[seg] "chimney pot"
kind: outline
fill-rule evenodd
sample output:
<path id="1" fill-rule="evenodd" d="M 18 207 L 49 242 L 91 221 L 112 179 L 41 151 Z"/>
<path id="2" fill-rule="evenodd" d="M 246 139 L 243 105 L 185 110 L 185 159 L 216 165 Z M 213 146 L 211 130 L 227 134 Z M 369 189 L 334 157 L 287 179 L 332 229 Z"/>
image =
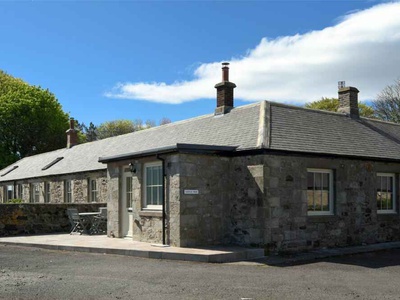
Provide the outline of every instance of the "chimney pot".
<path id="1" fill-rule="evenodd" d="M 221 64 L 223 65 L 222 69 L 222 82 L 228 82 L 229 80 L 229 63 L 226 62 Z"/>
<path id="2" fill-rule="evenodd" d="M 338 112 L 344 113 L 348 115 L 352 118 L 359 118 L 358 96 L 359 91 L 357 88 L 353 87 L 340 87 L 338 91 L 339 105 L 339 106 Z"/>
<path id="3" fill-rule="evenodd" d="M 234 106 L 234 88 L 236 88 L 235 84 L 229 81 L 229 63 L 225 62 L 222 65 L 222 81 L 214 86 L 217 90 L 217 106 L 215 110 L 215 115 L 218 115 L 228 113 Z"/>

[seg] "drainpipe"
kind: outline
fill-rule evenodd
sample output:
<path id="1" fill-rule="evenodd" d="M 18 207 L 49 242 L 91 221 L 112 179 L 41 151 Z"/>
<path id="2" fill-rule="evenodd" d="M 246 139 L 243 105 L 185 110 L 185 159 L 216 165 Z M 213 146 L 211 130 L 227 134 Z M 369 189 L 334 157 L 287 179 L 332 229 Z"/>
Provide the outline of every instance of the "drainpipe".
<path id="1" fill-rule="evenodd" d="M 165 159 L 160 157 L 159 154 L 156 154 L 156 158 L 162 161 L 162 172 L 163 176 L 162 185 L 163 194 L 162 209 L 162 241 L 163 245 L 166 245 L 166 230 L 165 226 L 166 216 L 165 208 L 166 204 L 166 188 L 165 183 L 166 179 L 165 164 Z"/>

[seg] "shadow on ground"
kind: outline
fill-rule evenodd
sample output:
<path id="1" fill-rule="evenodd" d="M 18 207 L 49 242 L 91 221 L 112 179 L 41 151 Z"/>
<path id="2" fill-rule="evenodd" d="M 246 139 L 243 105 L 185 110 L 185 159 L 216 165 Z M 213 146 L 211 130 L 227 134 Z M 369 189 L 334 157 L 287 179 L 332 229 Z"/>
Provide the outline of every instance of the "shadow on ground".
<path id="1" fill-rule="evenodd" d="M 353 265 L 368 268 L 376 269 L 400 265 L 400 249 L 391 249 L 389 250 L 385 250 L 356 254 L 344 254 L 339 256 L 320 258 L 313 256 L 312 253 L 307 253 L 291 255 L 287 255 L 272 257 L 273 256 L 254 260 L 251 262 L 280 267 L 288 267 L 300 265 L 306 265 L 324 262 L 338 264 Z"/>

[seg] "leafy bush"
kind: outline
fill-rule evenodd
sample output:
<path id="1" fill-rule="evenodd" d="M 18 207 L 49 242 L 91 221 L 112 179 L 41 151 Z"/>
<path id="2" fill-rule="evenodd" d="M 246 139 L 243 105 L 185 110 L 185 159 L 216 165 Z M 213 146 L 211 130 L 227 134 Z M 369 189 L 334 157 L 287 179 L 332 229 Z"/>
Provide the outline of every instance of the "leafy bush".
<path id="1" fill-rule="evenodd" d="M 6 203 L 14 204 L 23 203 L 23 200 L 21 199 L 11 199 Z"/>

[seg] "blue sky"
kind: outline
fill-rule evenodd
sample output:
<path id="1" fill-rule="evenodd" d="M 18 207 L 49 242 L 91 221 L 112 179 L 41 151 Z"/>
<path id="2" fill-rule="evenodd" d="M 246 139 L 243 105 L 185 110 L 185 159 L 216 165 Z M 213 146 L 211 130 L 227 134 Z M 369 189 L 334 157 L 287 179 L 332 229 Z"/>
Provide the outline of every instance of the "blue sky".
<path id="1" fill-rule="evenodd" d="M 220 79 L 220 62 L 231 61 L 231 81 L 237 84 L 235 106 L 265 99 L 301 105 L 306 102 L 337 95 L 337 81 L 341 80 L 360 89 L 360 99 L 371 100 L 383 87 L 400 77 L 400 17 L 400 4 L 377 1 L 150 1 L 143 2 L 93 1 L 81 2 L 75 1 L 33 2 L 0 2 L 0 69 L 29 83 L 47 88 L 55 94 L 65 110 L 81 122 L 98 124 L 115 119 L 151 119 L 157 122 L 165 116 L 175 121 L 213 112 L 215 107 L 215 85 Z"/>

